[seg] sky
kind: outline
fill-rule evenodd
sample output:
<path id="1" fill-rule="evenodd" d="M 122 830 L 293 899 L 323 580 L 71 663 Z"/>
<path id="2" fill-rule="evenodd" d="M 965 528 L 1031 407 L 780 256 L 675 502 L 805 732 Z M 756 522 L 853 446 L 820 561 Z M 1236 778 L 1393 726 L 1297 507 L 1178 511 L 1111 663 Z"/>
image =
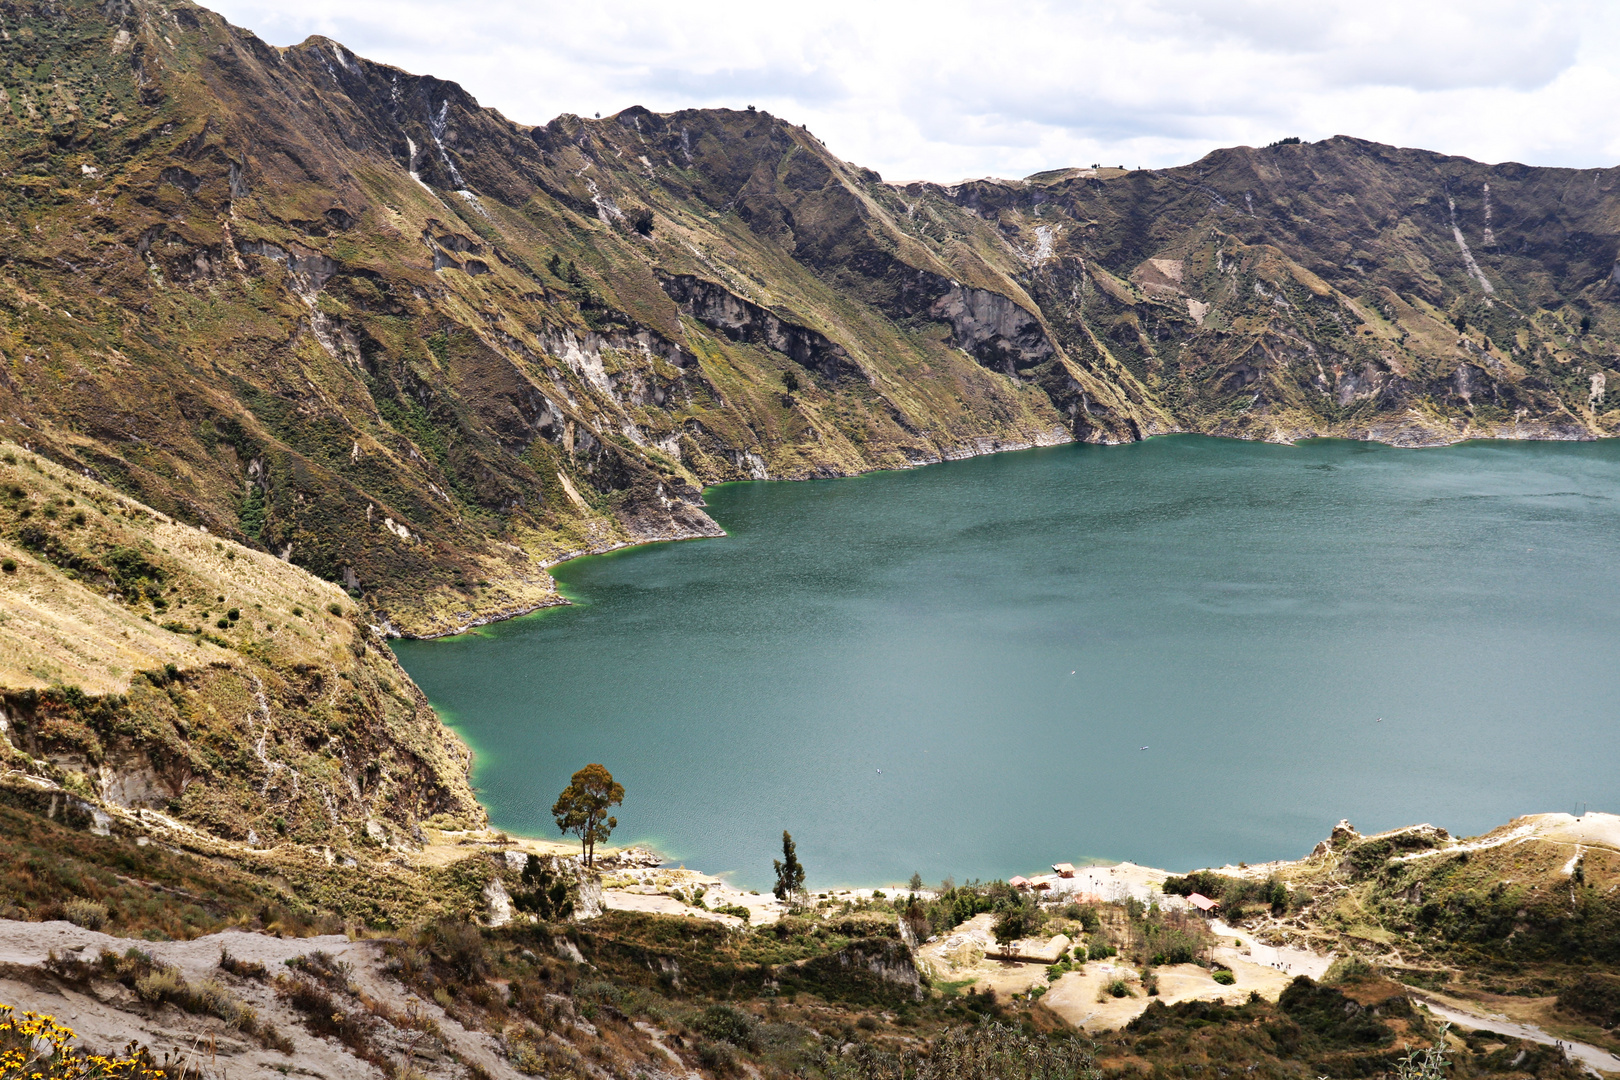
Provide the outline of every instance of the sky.
<path id="1" fill-rule="evenodd" d="M 1045 169 L 1092 164 L 1155 167 L 1187 163 L 1218 147 L 1343 134 L 1499 162 L 1585 167 L 1620 164 L 1620 4 L 1598 0 L 992 0 L 826 0 L 781 4 L 719 0 L 483 0 L 202 0 L 276 46 L 322 34 L 373 60 L 459 82 L 481 102 L 522 123 L 539 125 L 562 113 L 609 115 L 633 104 L 654 110 L 754 105 L 811 130 L 836 154 L 896 180 L 1020 177 Z"/>

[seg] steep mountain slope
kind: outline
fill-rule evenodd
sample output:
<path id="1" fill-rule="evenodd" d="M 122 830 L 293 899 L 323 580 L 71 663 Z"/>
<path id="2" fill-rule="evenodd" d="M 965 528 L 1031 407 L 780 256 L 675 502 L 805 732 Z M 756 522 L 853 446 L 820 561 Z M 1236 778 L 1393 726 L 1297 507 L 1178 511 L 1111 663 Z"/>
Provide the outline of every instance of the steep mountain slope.
<path id="1" fill-rule="evenodd" d="M 756 111 L 625 112 L 600 121 L 567 116 L 531 129 L 480 107 L 458 86 L 371 63 L 322 38 L 277 50 L 190 3 L 66 0 L 0 6 L 0 243 L 0 430 L 189 524 L 201 524 L 340 583 L 400 633 L 436 633 L 558 601 L 544 566 L 569 554 L 643 540 L 714 534 L 698 492 L 722 479 L 837 475 L 1067 439 L 1116 442 L 1181 429 L 1280 439 L 1316 433 L 1420 443 L 1483 435 L 1592 438 L 1620 424 L 1604 395 L 1614 336 L 1614 174 L 1490 165 L 1347 140 L 1219 152 L 1189 167 L 1162 171 L 1070 170 L 1013 182 L 897 186 L 834 157 L 808 131 Z"/>
<path id="2" fill-rule="evenodd" d="M 423 824 L 463 828 L 485 820 L 466 779 L 470 759 L 342 590 L 268 555 L 186 526 L 9 443 L 0 445 L 0 801 L 101 831 L 139 821 L 261 847 L 292 840 L 342 853 L 420 844 Z"/>
<path id="3" fill-rule="evenodd" d="M 892 306 L 909 288 L 951 292 L 975 349 L 1038 353 L 1044 370 L 1115 409 L 1100 436 L 1130 438 L 1135 407 L 1047 346 L 1037 317 L 989 290 L 954 285 L 921 248 L 905 263 L 883 249 L 906 247 L 863 191 L 863 178 L 801 131 L 755 113 L 627 114 L 601 125 L 570 119 L 527 130 L 475 105 L 460 88 L 367 63 L 326 40 L 277 51 L 194 6 L 68 4 L 15 11 L 8 69 L 20 78 L 2 134 L 6 173 L 5 410 L 30 444 L 106 478 L 163 511 L 254 543 L 369 596 L 405 631 L 433 631 L 552 600 L 544 560 L 630 540 L 715 533 L 699 506 L 699 485 L 732 477 L 838 474 L 1070 436 L 1045 392 L 995 374 L 950 345 L 947 325 L 902 325 L 837 282 L 838 265 L 861 260 Z M 822 270 L 796 260 L 783 235 L 789 212 L 818 247 Z M 1016 294 L 1016 285 L 981 260 L 969 260 L 957 275 Z"/>
<path id="4" fill-rule="evenodd" d="M 996 223 L 1010 245 L 1030 254 L 1027 288 L 1077 356 L 1105 353 L 1131 370 L 1182 428 L 1265 439 L 1338 434 L 1420 445 L 1471 437 L 1589 438 L 1614 434 L 1620 419 L 1605 390 L 1615 362 L 1619 170 L 1568 170 L 1496 165 L 1337 137 L 1318 143 L 1221 150 L 1186 168 L 1108 176 L 1075 169 L 1014 184 L 987 181 L 950 188 L 908 187 L 919 213 L 965 209 Z"/>

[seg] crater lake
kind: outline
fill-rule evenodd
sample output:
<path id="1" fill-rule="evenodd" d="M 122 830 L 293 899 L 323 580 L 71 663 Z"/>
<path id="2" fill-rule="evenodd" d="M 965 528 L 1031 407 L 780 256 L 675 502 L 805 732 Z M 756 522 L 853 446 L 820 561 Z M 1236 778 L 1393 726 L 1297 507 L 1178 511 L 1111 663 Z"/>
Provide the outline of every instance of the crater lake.
<path id="1" fill-rule="evenodd" d="M 1178 435 L 1118 447 L 1067 445 L 832 481 L 731 483 L 705 493 L 728 537 L 652 545 L 571 561 L 554 572 L 573 603 L 450 639 L 396 642 L 399 659 L 475 754 L 474 780 L 496 826 L 527 835 L 558 836 L 548 811 L 574 769 L 603 763 L 627 789 L 613 843 L 650 842 L 673 859 L 766 890 L 784 828 L 793 832 L 812 887 L 1035 873 L 1056 860 L 1126 859 L 1172 869 L 1303 856 L 1341 817 L 1368 831 L 1427 821 L 1465 835 L 1538 810 L 1619 809 L 1620 443 L 1473 443 L 1421 451 L 1334 440 L 1284 446 Z"/>

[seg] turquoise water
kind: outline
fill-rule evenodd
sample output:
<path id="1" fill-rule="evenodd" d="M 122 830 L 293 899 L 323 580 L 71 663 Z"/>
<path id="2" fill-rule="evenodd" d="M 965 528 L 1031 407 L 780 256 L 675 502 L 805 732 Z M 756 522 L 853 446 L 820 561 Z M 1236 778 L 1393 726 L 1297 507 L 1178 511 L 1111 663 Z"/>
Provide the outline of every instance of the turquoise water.
<path id="1" fill-rule="evenodd" d="M 1620 444 L 1473 444 L 1417 451 L 1330 440 L 1291 447 L 1179 436 L 1119 447 L 1066 446 L 837 481 L 723 485 L 706 496 L 729 537 L 640 548 L 568 563 L 556 576 L 576 603 L 455 639 L 397 644 L 401 662 L 476 752 L 475 782 L 498 827 L 553 836 L 548 809 L 576 767 L 601 761 L 628 789 L 615 840 L 648 840 L 687 864 L 767 888 L 782 829 L 793 831 L 813 886 L 1011 875 L 1078 858 L 1128 859 L 1171 868 L 1302 856 L 1343 816 L 1365 831 L 1427 820 L 1469 834 L 1536 810 L 1619 809 Z"/>

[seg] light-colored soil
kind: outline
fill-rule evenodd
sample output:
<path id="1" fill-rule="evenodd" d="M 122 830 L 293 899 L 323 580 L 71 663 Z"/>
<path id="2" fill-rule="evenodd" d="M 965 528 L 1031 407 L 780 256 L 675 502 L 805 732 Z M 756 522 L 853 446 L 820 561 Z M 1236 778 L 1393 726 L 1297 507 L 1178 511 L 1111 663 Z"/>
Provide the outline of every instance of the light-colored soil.
<path id="1" fill-rule="evenodd" d="M 1028 879 L 1036 886 L 1046 885 L 1036 893 L 1051 898 L 1091 899 L 1096 901 L 1113 902 L 1134 898 L 1143 902 L 1158 901 L 1163 903 L 1162 885 L 1170 872 L 1127 862 L 1108 866 L 1090 866 L 1077 869 L 1073 877 L 1063 878 L 1054 873 L 1037 875 Z"/>
<path id="2" fill-rule="evenodd" d="M 1468 1029 L 1489 1031 L 1546 1045 L 1560 1045 L 1568 1056 L 1601 1073 L 1620 1074 L 1620 1057 L 1604 1049 L 1583 1043 L 1560 1039 L 1528 1021 L 1530 1016 L 1540 1017 L 1553 999 L 1523 999 L 1490 1003 L 1503 1005 L 1502 1011 L 1492 1011 L 1480 1002 L 1470 1001 L 1432 992 L 1414 992 L 1413 996 L 1439 1018 Z"/>
<path id="3" fill-rule="evenodd" d="M 710 909 L 739 905 L 750 910 L 749 924 L 757 926 L 775 923 L 787 910 L 772 894 L 758 894 L 736 888 L 720 878 L 689 870 L 656 867 L 611 871 L 604 874 L 604 906 L 610 910 L 638 911 L 706 919 L 736 926 L 743 925 L 740 918 Z M 679 892 L 690 898 L 696 889 L 703 889 L 702 907 L 694 906 L 672 894 Z"/>
<path id="4" fill-rule="evenodd" d="M 1013 951 L 1018 955 L 1052 954 L 1051 960 L 1009 961 L 1000 958 L 1002 951 L 995 942 L 992 931 L 994 915 L 985 913 L 976 916 L 917 950 L 918 964 L 937 981 L 952 983 L 970 982 L 980 993 L 992 988 L 999 996 L 1019 994 L 1046 983 L 1046 964 L 1056 959 L 1054 942 L 1067 943 L 1068 938 L 1013 943 Z"/>
<path id="5" fill-rule="evenodd" d="M 1170 1005 L 1189 1000 L 1223 1001 L 1235 1005 L 1247 1000 L 1252 992 L 1274 1001 L 1295 976 L 1255 962 L 1232 948 L 1216 948 L 1215 961 L 1232 969 L 1236 981 L 1231 985 L 1216 984 L 1211 970 L 1195 964 L 1170 965 L 1153 969 L 1158 985 L 1157 998 L 1147 996 L 1141 984 L 1141 973 L 1133 967 L 1110 960 L 1086 964 L 1083 970 L 1063 974 L 1041 1000 L 1042 1004 L 1070 1024 L 1092 1033 L 1121 1028 L 1145 1010 L 1153 999 Z M 1132 995 L 1117 999 L 1105 993 L 1105 988 L 1117 978 L 1125 979 Z"/>
<path id="6" fill-rule="evenodd" d="M 1316 980 L 1321 979 L 1334 959 L 1335 953 L 1319 954 L 1302 948 L 1272 945 L 1261 942 L 1250 931 L 1227 925 L 1217 919 L 1212 922 L 1211 930 L 1223 944 L 1215 958 L 1224 964 L 1235 959 L 1274 970 L 1289 980 L 1298 975 L 1305 975 Z"/>
<path id="7" fill-rule="evenodd" d="M 380 1071 L 334 1042 L 314 1037 L 264 982 L 233 977 L 217 968 L 222 948 L 241 959 L 263 963 L 273 974 L 286 971 L 285 961 L 320 949 L 353 966 L 353 980 L 364 994 L 402 1015 L 415 1011 L 436 1021 L 444 1044 L 417 1043 L 414 1067 L 428 1077 L 459 1080 L 468 1075 L 445 1051 L 504 1080 L 517 1080 L 521 1075 L 507 1063 L 492 1036 L 463 1028 L 432 1001 L 420 999 L 383 973 L 381 943 L 334 936 L 294 939 L 231 931 L 182 942 L 145 942 L 108 936 L 61 921 L 41 923 L 0 920 L 0 1003 L 52 1015 L 78 1033 L 80 1045 L 95 1050 L 120 1050 L 132 1040 L 146 1044 L 160 1059 L 166 1052 L 192 1061 L 207 1079 L 279 1078 L 289 1074 L 315 1078 L 381 1077 Z M 94 961 L 103 948 L 121 954 L 132 946 L 180 969 L 188 981 L 216 980 L 296 1045 L 292 1055 L 262 1048 L 259 1043 L 213 1018 L 190 1015 L 170 1006 L 150 1007 L 121 985 L 93 982 L 89 988 L 64 984 L 38 968 L 53 953 Z M 416 1033 L 387 1028 L 378 1042 L 397 1044 L 401 1061 Z"/>
<path id="8" fill-rule="evenodd" d="M 512 851 L 548 857 L 575 859 L 580 855 L 579 844 L 563 841 L 511 836 L 494 830 L 442 831 L 426 828 L 427 843 L 418 850 L 406 850 L 404 854 L 411 865 L 421 868 L 436 868 L 450 865 L 482 850 L 491 852 Z M 615 855 L 622 849 L 602 848 L 598 853 L 600 858 Z"/>
<path id="9" fill-rule="evenodd" d="M 1157 967 L 1158 999 L 1170 1004 L 1188 1000 L 1221 1000 L 1240 1004 L 1253 992 L 1274 1001 L 1295 977 L 1302 974 L 1319 979 L 1333 959 L 1303 950 L 1265 946 L 1247 932 L 1216 921 L 1211 928 L 1218 937 L 1212 958 L 1232 971 L 1236 981 L 1230 986 L 1215 983 L 1211 970 L 1192 964 Z M 969 982 L 979 993 L 991 988 L 999 995 L 1023 993 L 1048 983 L 1045 963 L 1010 963 L 999 960 L 991 930 L 995 916 L 983 913 L 917 950 L 919 961 L 936 981 L 951 983 Z M 1087 963 L 1082 969 L 1062 974 L 1042 998 L 1043 1003 L 1066 1022 L 1093 1032 L 1121 1027 L 1145 1010 L 1151 1000 L 1141 986 L 1139 970 L 1112 959 Z M 1138 895 L 1137 890 L 1147 892 L 1163 881 L 1163 872 L 1135 867 L 1110 876 L 1105 867 L 1075 879 L 1084 893 L 1093 890 L 1099 878 L 1116 882 L 1120 895 Z M 1103 994 L 1104 987 L 1121 977 L 1131 986 L 1132 996 L 1117 998 Z M 1019 943 L 1020 950 L 1033 955 L 1049 942 Z"/>
<path id="10" fill-rule="evenodd" d="M 1620 815 L 1595 812 L 1588 812 L 1579 817 L 1560 813 L 1536 815 L 1538 837 L 1550 841 L 1591 846 L 1599 846 L 1620 850 Z"/>

